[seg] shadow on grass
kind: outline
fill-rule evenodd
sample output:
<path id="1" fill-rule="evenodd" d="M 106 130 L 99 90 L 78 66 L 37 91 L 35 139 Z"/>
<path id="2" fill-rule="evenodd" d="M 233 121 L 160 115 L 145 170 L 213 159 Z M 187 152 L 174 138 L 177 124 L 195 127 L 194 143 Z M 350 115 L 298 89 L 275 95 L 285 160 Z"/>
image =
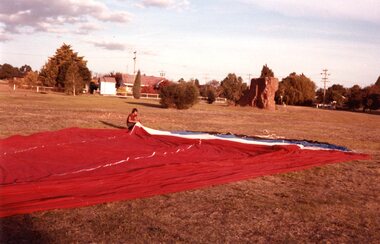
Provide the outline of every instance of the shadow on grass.
<path id="1" fill-rule="evenodd" d="M 41 232 L 34 226 L 33 219 L 30 215 L 16 215 L 18 216 L 13 216 L 1 219 L 0 222 L 1 227 L 0 234 L 0 243 L 50 243 L 49 236 L 45 233 Z"/>
<path id="2" fill-rule="evenodd" d="M 328 111 L 345 112 L 359 113 L 364 114 L 375 115 L 379 116 L 380 114 L 380 109 L 376 110 L 367 110 L 363 111 L 362 109 L 358 109 L 354 110 L 350 109 L 340 109 L 342 108 L 334 109 L 329 109 L 319 108 L 319 109 Z"/>
<path id="3" fill-rule="evenodd" d="M 116 125 L 105 121 L 100 120 L 100 122 L 104 124 L 105 125 L 115 128 L 120 129 L 127 129 L 127 127 L 125 126 Z"/>
<path id="4" fill-rule="evenodd" d="M 125 102 L 132 105 L 137 105 L 149 107 L 158 108 L 164 108 L 159 104 L 155 104 L 140 102 Z"/>

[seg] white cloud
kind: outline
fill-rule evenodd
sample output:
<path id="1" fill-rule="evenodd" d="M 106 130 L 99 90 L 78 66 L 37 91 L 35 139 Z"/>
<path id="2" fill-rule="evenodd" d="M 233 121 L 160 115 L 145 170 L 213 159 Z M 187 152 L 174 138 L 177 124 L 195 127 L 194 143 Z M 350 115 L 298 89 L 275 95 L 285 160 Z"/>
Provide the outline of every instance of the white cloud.
<path id="1" fill-rule="evenodd" d="M 0 42 L 5 42 L 11 40 L 11 38 L 3 32 L 1 30 L 0 33 Z"/>
<path id="2" fill-rule="evenodd" d="M 155 7 L 159 8 L 176 9 L 180 10 L 185 9 L 189 7 L 190 3 L 188 0 L 143 0 L 138 3 L 138 6 L 145 8 L 146 7 Z"/>
<path id="3" fill-rule="evenodd" d="M 115 42 L 99 41 L 90 41 L 94 46 L 102 48 L 107 50 L 124 51 L 124 50 L 129 47 L 125 44 L 119 42 Z"/>
<path id="4" fill-rule="evenodd" d="M 165 8 L 170 6 L 175 2 L 172 0 L 144 0 L 140 3 L 144 6 L 149 7 L 158 7 Z"/>
<path id="5" fill-rule="evenodd" d="M 155 58 L 159 54 L 155 51 L 150 50 L 149 48 L 141 47 L 132 44 L 120 42 L 121 41 L 108 41 L 104 39 L 102 40 L 87 40 L 86 42 L 91 44 L 102 49 L 112 51 L 124 51 L 132 53 L 132 52 L 137 51 L 138 56 L 139 55 L 150 56 L 154 56 Z"/>
<path id="6" fill-rule="evenodd" d="M 4 30 L 10 33 L 20 33 L 23 29 L 27 28 L 33 31 L 38 31 L 57 32 L 63 25 L 67 24 L 88 23 L 91 18 L 102 22 L 114 22 L 125 23 L 130 21 L 131 16 L 128 12 L 122 11 L 115 11 L 110 9 L 102 2 L 94 0 L 56 0 L 52 1 L 38 0 L 13 0 L 11 1 L 0 1 L 0 23 L 4 26 Z"/>
<path id="7" fill-rule="evenodd" d="M 148 56 L 158 56 L 160 55 L 156 52 L 151 50 L 142 50 L 144 51 L 139 51 L 139 55 L 140 54 Z"/>
<path id="8" fill-rule="evenodd" d="M 87 23 L 80 25 L 75 32 L 76 34 L 85 35 L 89 34 L 91 32 L 96 31 L 104 29 L 103 28 L 96 24 L 92 23 Z"/>
<path id="9" fill-rule="evenodd" d="M 363 0 L 359 1 L 355 0 L 310 0 L 306 1 L 294 0 L 243 0 L 243 2 L 254 5 L 267 10 L 276 12 L 287 16 L 300 17 L 316 17 L 329 18 L 348 19 L 372 22 L 373 23 L 380 24 L 380 1 L 376 0 Z"/>

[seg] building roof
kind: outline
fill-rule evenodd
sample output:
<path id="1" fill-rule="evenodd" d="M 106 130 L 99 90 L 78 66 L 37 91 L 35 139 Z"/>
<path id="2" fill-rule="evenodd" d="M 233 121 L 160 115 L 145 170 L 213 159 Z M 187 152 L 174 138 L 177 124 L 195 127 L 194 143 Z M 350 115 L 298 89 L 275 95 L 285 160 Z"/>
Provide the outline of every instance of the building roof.
<path id="1" fill-rule="evenodd" d="M 158 84 L 160 82 L 164 80 L 165 80 L 165 78 L 152 76 L 141 75 L 141 86 L 154 86 Z M 125 74 L 122 75 L 122 80 L 125 85 L 133 85 L 135 80 L 135 75 Z"/>
<path id="2" fill-rule="evenodd" d="M 112 77 L 104 76 L 100 78 L 99 81 L 100 82 L 111 82 L 116 83 L 116 81 L 114 77 Z"/>

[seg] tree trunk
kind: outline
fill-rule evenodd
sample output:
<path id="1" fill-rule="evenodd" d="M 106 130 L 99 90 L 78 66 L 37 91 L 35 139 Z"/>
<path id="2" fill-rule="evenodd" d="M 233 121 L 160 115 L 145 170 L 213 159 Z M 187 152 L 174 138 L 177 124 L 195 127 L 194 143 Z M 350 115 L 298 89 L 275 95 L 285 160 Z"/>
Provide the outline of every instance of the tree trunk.
<path id="1" fill-rule="evenodd" d="M 75 80 L 73 78 L 73 96 L 75 96 Z"/>

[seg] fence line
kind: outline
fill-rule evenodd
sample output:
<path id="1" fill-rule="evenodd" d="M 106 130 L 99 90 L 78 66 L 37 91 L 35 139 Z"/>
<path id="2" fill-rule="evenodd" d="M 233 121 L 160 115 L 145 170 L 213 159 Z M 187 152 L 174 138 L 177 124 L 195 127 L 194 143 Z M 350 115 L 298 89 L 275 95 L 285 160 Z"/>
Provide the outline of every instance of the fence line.
<path id="1" fill-rule="evenodd" d="M 151 93 L 141 93 L 141 97 L 139 98 L 152 99 L 159 100 L 160 98 L 159 94 Z M 122 92 L 118 92 L 117 95 L 119 97 L 133 98 L 133 94 L 132 93 Z M 228 99 L 219 97 L 217 99 L 216 97 L 215 103 L 226 103 Z M 198 99 L 201 101 L 205 101 L 205 102 L 209 99 L 206 97 L 199 96 Z"/>
<path id="2" fill-rule="evenodd" d="M 215 101 L 215 103 L 226 103 L 227 101 L 227 99 L 225 98 L 217 97 Z M 204 97 L 200 96 L 197 98 L 202 101 L 205 101 L 205 103 L 208 99 L 208 97 Z"/>
<path id="3" fill-rule="evenodd" d="M 56 87 L 36 86 L 35 86 L 21 85 L 21 88 L 25 89 L 29 89 L 31 90 L 36 89 L 37 94 L 38 93 L 40 92 L 53 91 L 58 89 L 60 89 Z M 151 93 L 141 93 L 141 97 L 140 98 L 148 99 L 152 99 L 159 100 L 160 98 L 159 94 Z M 122 92 L 117 92 L 116 96 L 119 97 L 133 98 L 133 94 L 132 93 Z M 227 99 L 225 98 L 217 97 L 215 101 L 215 103 L 226 103 L 227 101 Z M 197 98 L 201 101 L 207 101 L 207 99 L 209 98 L 200 96 Z M 16 90 L 16 86 L 14 83 L 13 88 L 13 90 Z"/>
<path id="4" fill-rule="evenodd" d="M 15 91 L 17 87 L 18 88 L 30 90 L 34 90 L 35 89 L 37 93 L 40 92 L 51 91 L 55 91 L 53 90 L 59 91 L 60 88 L 54 87 L 38 86 L 21 85 L 19 85 L 13 84 L 12 88 L 14 92 Z"/>
<path id="5" fill-rule="evenodd" d="M 141 97 L 139 98 L 154 99 L 158 99 L 156 100 L 160 99 L 159 94 L 151 93 L 141 93 Z M 122 92 L 117 92 L 117 95 L 116 96 L 120 97 L 133 98 L 133 94 L 132 93 Z"/>

